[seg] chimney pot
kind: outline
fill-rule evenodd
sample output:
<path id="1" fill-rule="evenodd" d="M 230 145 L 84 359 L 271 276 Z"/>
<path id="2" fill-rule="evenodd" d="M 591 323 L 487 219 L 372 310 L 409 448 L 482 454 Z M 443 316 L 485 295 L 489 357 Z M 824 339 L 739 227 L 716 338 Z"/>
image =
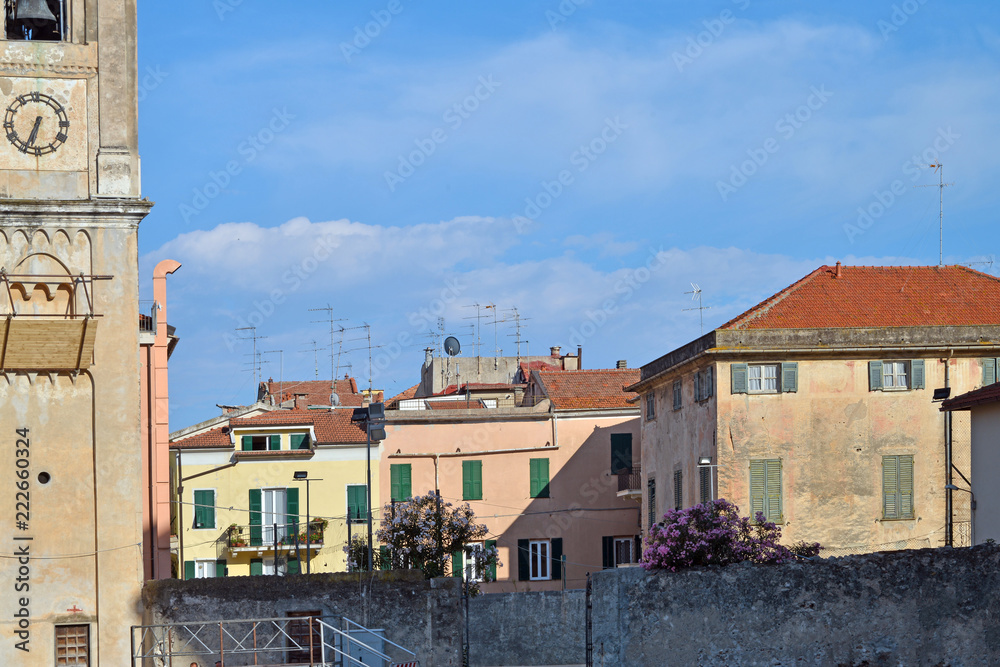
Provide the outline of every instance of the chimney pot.
<path id="1" fill-rule="evenodd" d="M 616 368 L 619 369 L 627 369 L 628 365 L 627 360 L 618 360 L 617 363 Z"/>
<path id="2" fill-rule="evenodd" d="M 561 355 L 561 346 L 552 346 L 550 349 L 552 358 L 553 357 L 560 357 Z"/>
<path id="3" fill-rule="evenodd" d="M 840 278 L 842 277 L 842 265 L 840 261 L 836 261 L 836 270 L 835 277 L 839 279 Z"/>

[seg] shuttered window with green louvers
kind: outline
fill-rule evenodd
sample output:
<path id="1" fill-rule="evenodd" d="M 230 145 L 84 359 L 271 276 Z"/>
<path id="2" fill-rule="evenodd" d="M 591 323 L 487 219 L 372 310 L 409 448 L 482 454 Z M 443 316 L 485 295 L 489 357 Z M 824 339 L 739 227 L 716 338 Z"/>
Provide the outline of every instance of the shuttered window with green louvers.
<path id="1" fill-rule="evenodd" d="M 985 386 L 993 384 L 1000 380 L 1000 373 L 998 373 L 998 368 L 1000 368 L 1000 359 L 992 358 L 985 358 L 981 360 L 982 370 L 982 384 Z"/>
<path id="2" fill-rule="evenodd" d="M 674 501 L 675 509 L 679 510 L 683 509 L 683 472 L 677 469 L 674 473 Z"/>
<path id="3" fill-rule="evenodd" d="M 763 513 L 766 521 L 778 523 L 783 521 L 781 498 L 782 494 L 782 466 L 781 459 L 775 460 L 751 460 L 750 465 L 750 485 L 751 493 L 750 502 L 751 516 L 756 517 L 758 512 Z"/>
<path id="4" fill-rule="evenodd" d="M 655 478 L 650 477 L 647 482 L 648 520 L 648 524 L 651 528 L 656 522 L 656 485 Z"/>
<path id="5" fill-rule="evenodd" d="M 482 468 L 482 461 L 474 460 L 476 461 L 463 461 L 463 500 L 483 500 Z"/>
<path id="6" fill-rule="evenodd" d="M 410 498 L 412 494 L 412 473 L 411 464 L 390 464 L 390 471 L 391 493 L 391 500 L 399 502 L 404 501 Z"/>
<path id="7" fill-rule="evenodd" d="M 541 459 L 530 459 L 529 464 L 529 473 L 530 497 L 535 498 L 547 498 L 550 496 L 549 487 L 549 458 Z"/>
<path id="8" fill-rule="evenodd" d="M 883 501 L 883 519 L 889 520 L 914 519 L 913 484 L 913 456 L 909 455 L 883 456 L 882 473 Z"/>

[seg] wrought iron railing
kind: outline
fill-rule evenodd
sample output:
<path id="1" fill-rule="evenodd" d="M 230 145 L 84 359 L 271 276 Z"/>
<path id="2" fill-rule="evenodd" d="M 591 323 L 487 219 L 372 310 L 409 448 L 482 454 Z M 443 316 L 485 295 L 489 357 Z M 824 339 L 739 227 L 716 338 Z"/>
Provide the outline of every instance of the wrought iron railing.
<path id="1" fill-rule="evenodd" d="M 298 544 L 305 545 L 307 541 L 311 544 L 323 544 L 326 523 L 321 521 L 312 521 L 307 536 L 304 524 L 297 523 L 238 525 L 234 524 L 228 527 L 224 533 L 223 540 L 227 548 L 255 547 L 286 546 Z"/>
<path id="2" fill-rule="evenodd" d="M 633 465 L 630 467 L 619 470 L 617 474 L 618 480 L 618 492 L 633 491 L 641 491 L 642 478 L 640 465 Z"/>

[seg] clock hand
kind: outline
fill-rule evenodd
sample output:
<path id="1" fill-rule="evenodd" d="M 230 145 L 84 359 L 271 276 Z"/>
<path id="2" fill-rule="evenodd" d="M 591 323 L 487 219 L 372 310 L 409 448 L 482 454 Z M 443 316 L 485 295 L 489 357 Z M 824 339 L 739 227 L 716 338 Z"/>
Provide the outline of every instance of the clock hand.
<path id="1" fill-rule="evenodd" d="M 31 147 L 34 143 L 37 137 L 43 118 L 42 116 L 38 116 L 35 122 L 32 130 L 26 144 L 27 147 Z"/>

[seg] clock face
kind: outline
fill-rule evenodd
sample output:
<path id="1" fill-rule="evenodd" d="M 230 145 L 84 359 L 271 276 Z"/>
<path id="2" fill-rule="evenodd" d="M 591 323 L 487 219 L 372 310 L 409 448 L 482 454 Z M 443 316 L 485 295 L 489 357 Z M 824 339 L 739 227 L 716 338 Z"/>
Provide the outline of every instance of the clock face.
<path id="1" fill-rule="evenodd" d="M 3 126 L 8 140 L 19 151 L 28 155 L 41 156 L 53 153 L 67 140 L 70 124 L 66 111 L 60 103 L 50 96 L 36 92 L 31 92 L 19 96 L 7 107 Z"/>

